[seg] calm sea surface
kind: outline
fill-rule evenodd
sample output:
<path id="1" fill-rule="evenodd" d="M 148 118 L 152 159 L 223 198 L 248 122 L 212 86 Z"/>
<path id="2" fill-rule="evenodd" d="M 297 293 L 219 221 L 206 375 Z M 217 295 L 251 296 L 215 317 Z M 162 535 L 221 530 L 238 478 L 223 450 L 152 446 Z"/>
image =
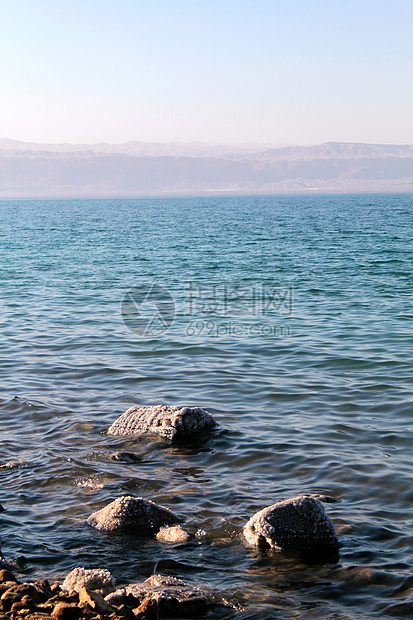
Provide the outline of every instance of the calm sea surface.
<path id="1" fill-rule="evenodd" d="M 6 510 L 0 516 L 3 555 L 20 563 L 21 579 L 62 578 L 75 566 L 109 568 L 120 585 L 159 573 L 176 576 L 227 600 L 228 608 L 216 608 L 209 617 L 259 620 L 278 618 L 329 618 L 333 619 L 411 617 L 413 613 L 413 422 L 412 195 L 350 195 L 342 196 L 170 198 L 0 201 L 0 502 Z M 242 526 L 258 509 L 301 493 L 326 493 L 338 501 L 324 505 L 335 526 L 340 542 L 339 562 L 308 565 L 295 558 L 247 549 L 242 542 Z M 126 535 L 104 535 L 83 523 L 90 513 L 124 494 L 147 497 L 186 517 L 186 528 L 199 536 L 183 546 L 168 546 Z M 130 405 L 195 404 L 213 413 L 220 427 L 207 437 L 175 446 L 153 436 L 138 439 L 106 436 L 107 427 Z M 112 452 L 131 451 L 142 458 L 135 463 L 111 460 Z"/>

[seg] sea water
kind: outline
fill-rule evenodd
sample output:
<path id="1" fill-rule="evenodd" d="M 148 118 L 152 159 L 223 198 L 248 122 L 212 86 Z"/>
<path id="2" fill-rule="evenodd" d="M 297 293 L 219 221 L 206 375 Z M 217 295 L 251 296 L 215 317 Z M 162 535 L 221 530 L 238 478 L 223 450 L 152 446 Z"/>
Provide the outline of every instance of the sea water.
<path id="1" fill-rule="evenodd" d="M 413 430 L 412 235 L 413 195 L 388 195 L 156 197 L 130 199 L 4 200 L 0 202 L 0 360 L 0 486 L 2 553 L 15 564 L 20 579 L 61 579 L 75 566 L 108 568 L 120 585 L 144 579 L 155 572 L 175 576 L 205 589 L 228 606 L 212 609 L 210 618 L 268 619 L 277 618 L 332 618 L 341 619 L 409 616 L 413 609 Z M 242 536 L 243 524 L 259 509 L 301 493 L 324 493 L 337 500 L 324 506 L 339 536 L 339 560 L 309 564 L 287 554 L 263 553 L 245 547 Z M 187 544 L 172 546 L 130 535 L 106 535 L 87 526 L 85 518 L 120 495 L 142 496 L 168 507 L 185 519 L 185 528 L 197 535 Z M 173 445 L 159 437 L 111 437 L 105 433 L 112 422 L 130 406 L 160 404 L 201 406 L 213 414 L 219 425 L 212 434 Z M 117 451 L 134 453 L 136 463 L 112 459 Z"/>

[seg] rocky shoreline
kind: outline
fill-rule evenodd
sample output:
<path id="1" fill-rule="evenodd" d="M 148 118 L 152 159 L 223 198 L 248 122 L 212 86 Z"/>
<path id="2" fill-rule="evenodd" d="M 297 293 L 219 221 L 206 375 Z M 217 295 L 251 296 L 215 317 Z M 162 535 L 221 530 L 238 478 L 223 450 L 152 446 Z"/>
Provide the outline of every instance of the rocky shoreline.
<path id="1" fill-rule="evenodd" d="M 57 582 L 50 584 L 48 580 L 40 579 L 32 583 L 21 582 L 7 569 L 0 570 L 0 620 L 130 620 L 141 619 L 154 620 L 166 616 L 189 618 L 204 615 L 211 605 L 206 594 L 178 579 L 155 574 L 140 584 L 134 584 L 114 591 L 115 581 L 107 570 L 87 569 L 80 567 L 73 570 L 61 585 Z"/>
<path id="2" fill-rule="evenodd" d="M 41 579 L 31 583 L 21 583 L 10 570 L 13 566 L 0 556 L 0 565 L 8 567 L 0 571 L 0 620 L 131 620 L 143 618 L 150 620 L 165 617 L 194 618 L 205 615 L 212 606 L 229 606 L 219 595 L 215 596 L 174 577 L 162 575 L 153 575 L 141 583 L 132 583 L 116 589 L 114 578 L 107 569 L 89 569 L 78 567 L 72 570 L 62 583 L 50 584 L 48 580 Z M 337 557 L 339 546 L 334 527 L 326 513 L 319 498 L 303 495 L 276 503 L 261 510 L 250 518 L 243 528 L 244 545 L 258 549 L 269 549 L 276 553 L 286 550 L 296 550 L 304 556 L 330 558 Z M 178 518 L 166 508 L 146 499 L 123 495 L 89 517 L 85 523 L 103 532 L 126 531 L 138 531 L 141 536 L 155 537 L 161 542 L 180 542 L 188 540 L 191 535 L 180 525 L 176 524 Z M 327 497 L 320 497 L 326 501 L 332 501 Z"/>
<path id="3" fill-rule="evenodd" d="M 54 583 L 41 579 L 32 583 L 20 582 L 13 573 L 13 564 L 2 558 L 0 540 L 0 597 L 0 620 L 132 620 L 142 618 L 149 620 L 166 617 L 195 618 L 206 614 L 212 606 L 228 606 L 224 599 L 193 586 L 175 577 L 154 574 L 141 583 L 131 583 L 116 589 L 115 578 L 105 569 L 77 567 L 72 570 L 62 583 Z M 330 558 L 338 557 L 339 543 L 332 523 L 324 510 L 322 502 L 334 501 L 332 497 L 308 494 L 290 498 L 265 507 L 250 518 L 244 526 L 242 533 L 245 546 L 277 553 L 294 549 L 304 557 Z M 181 526 L 185 520 L 166 507 L 144 498 L 125 495 L 115 499 L 88 517 L 84 523 L 106 534 L 113 532 L 131 532 L 147 538 L 155 538 L 162 543 L 178 543 L 188 541 L 193 535 Z M 216 423 L 209 413 L 199 408 L 158 406 L 148 408 L 132 407 L 111 426 L 108 432 L 120 435 L 153 432 L 170 439 L 181 435 L 185 436 L 214 427 Z"/>

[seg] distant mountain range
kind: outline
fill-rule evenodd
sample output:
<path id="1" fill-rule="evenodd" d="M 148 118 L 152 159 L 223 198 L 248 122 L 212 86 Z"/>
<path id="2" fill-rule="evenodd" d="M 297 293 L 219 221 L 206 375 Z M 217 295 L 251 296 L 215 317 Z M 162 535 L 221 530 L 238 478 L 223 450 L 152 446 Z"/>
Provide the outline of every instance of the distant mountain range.
<path id="1" fill-rule="evenodd" d="M 0 139 L 0 197 L 128 196 L 182 194 L 247 194 L 369 192 L 413 192 L 413 145 L 396 145 L 330 142 L 314 146 L 284 146 L 275 148 L 263 145 L 220 145 L 196 143 L 156 143 L 130 142 L 114 145 L 103 143 L 93 145 L 41 144 L 4 139 Z"/>

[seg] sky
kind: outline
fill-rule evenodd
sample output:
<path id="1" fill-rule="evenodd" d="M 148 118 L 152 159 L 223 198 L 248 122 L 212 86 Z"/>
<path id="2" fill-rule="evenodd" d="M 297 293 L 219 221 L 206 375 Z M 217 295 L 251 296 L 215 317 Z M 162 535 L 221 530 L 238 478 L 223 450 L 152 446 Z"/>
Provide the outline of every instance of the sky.
<path id="1" fill-rule="evenodd" d="M 192 142 L 281 145 L 319 144 L 328 141 L 413 144 L 413 0 L 0 0 L 0 137 L 34 142 L 119 143 L 135 140 L 146 142 Z"/>

